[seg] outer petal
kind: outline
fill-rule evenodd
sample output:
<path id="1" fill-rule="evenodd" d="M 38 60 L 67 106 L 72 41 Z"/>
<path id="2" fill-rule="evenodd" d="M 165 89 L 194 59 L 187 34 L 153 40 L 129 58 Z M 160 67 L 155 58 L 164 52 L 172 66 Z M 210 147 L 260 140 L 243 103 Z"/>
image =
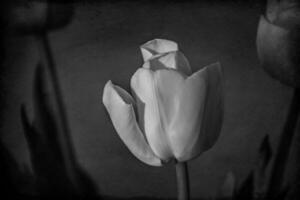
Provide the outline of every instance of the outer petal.
<path id="1" fill-rule="evenodd" d="M 129 149 L 137 158 L 146 163 L 150 165 L 157 166 L 161 165 L 160 159 L 156 157 L 150 148 L 145 139 L 137 124 L 135 115 L 133 107 L 134 102 L 132 98 L 126 91 L 119 87 L 113 85 L 111 81 L 108 81 L 104 88 L 103 97 L 103 102 L 111 118 L 113 124 L 116 130 L 120 137 Z"/>
<path id="2" fill-rule="evenodd" d="M 168 134 L 168 138 L 174 155 L 179 161 L 186 160 L 190 158 L 194 151 L 202 124 L 205 103 L 207 91 L 207 70 L 200 70 L 191 76 L 186 78 L 176 71 L 170 70 L 158 70 L 155 76 L 157 87 L 158 100 L 164 123 Z"/>
<path id="3" fill-rule="evenodd" d="M 218 63 L 207 66 L 186 79 L 182 74 L 172 70 L 159 70 L 155 72 L 156 93 L 158 105 L 160 112 L 161 120 L 165 130 L 168 135 L 168 139 L 170 143 L 173 154 L 180 161 L 186 161 L 198 155 L 212 146 L 218 137 L 221 129 L 223 109 L 223 95 L 221 77 L 221 68 Z"/>
<path id="4" fill-rule="evenodd" d="M 169 40 L 163 39 L 156 39 L 149 41 L 142 45 L 140 47 L 144 61 L 145 62 L 152 58 L 152 56 L 154 56 L 158 54 L 166 53 L 172 51 L 176 51 L 178 50 L 178 46 L 177 43 Z"/>
<path id="5" fill-rule="evenodd" d="M 144 68 L 150 69 L 154 71 L 161 69 L 165 69 L 168 68 L 177 70 L 181 72 L 186 75 L 190 75 L 192 72 L 188 61 L 184 54 L 179 51 L 172 51 L 174 52 L 164 53 L 166 54 L 161 54 L 154 56 L 146 62 L 143 65 Z"/>
<path id="6" fill-rule="evenodd" d="M 212 147 L 215 143 L 219 136 L 222 127 L 224 108 L 224 95 L 223 88 L 222 71 L 220 63 L 215 63 L 206 67 L 207 72 L 208 76 L 208 82 L 207 80 L 208 87 L 207 96 L 205 106 L 203 126 L 202 127 L 198 143 L 201 143 L 201 151 L 205 151 Z"/>
<path id="7" fill-rule="evenodd" d="M 168 160 L 173 157 L 170 147 L 165 128 L 162 119 L 161 112 L 160 108 L 158 104 L 158 98 L 156 91 L 156 85 L 154 77 L 155 72 L 144 68 L 140 68 L 133 76 L 131 80 L 131 87 L 133 91 L 137 97 L 144 105 L 144 121 L 143 119 L 145 132 L 149 144 L 156 155 L 160 158 L 164 160 Z"/>
<path id="8" fill-rule="evenodd" d="M 224 104 L 223 100 L 224 98 L 223 89 L 222 74 L 221 67 L 219 63 L 214 63 L 206 67 L 193 75 L 194 76 L 199 76 L 201 72 L 206 76 L 207 91 L 205 100 L 204 111 L 202 119 L 202 123 L 200 132 L 198 132 L 198 137 L 194 137 L 194 143 L 190 150 L 185 152 L 182 156 L 177 159 L 183 161 L 191 159 L 196 156 L 212 147 L 215 143 L 220 133 L 222 125 L 223 117 Z"/>

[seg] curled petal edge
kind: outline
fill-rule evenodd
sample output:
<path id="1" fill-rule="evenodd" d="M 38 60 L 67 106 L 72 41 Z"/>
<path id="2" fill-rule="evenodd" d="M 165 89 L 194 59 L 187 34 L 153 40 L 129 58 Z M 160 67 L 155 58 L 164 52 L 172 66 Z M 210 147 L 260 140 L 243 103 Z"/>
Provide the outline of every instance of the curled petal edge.
<path id="1" fill-rule="evenodd" d="M 134 101 L 130 95 L 123 89 L 115 85 L 109 80 L 104 87 L 103 96 L 102 100 L 104 105 L 107 110 L 112 121 L 114 127 L 121 139 L 134 156 L 143 162 L 149 165 L 156 166 L 162 166 L 161 160 L 157 157 L 155 155 L 146 141 L 137 123 L 137 122 L 133 106 Z"/>
<path id="2" fill-rule="evenodd" d="M 166 53 L 162 54 L 159 54 L 154 56 L 143 64 L 143 68 L 150 69 L 153 71 L 161 69 L 172 69 L 177 70 L 187 76 L 191 75 L 192 73 L 192 71 L 188 60 L 181 51 L 173 51 L 171 52 Z"/>
<path id="3" fill-rule="evenodd" d="M 170 40 L 162 39 L 154 39 L 147 42 L 140 46 L 140 48 L 143 58 L 144 62 L 148 61 L 150 59 L 154 56 L 158 54 L 161 54 L 173 51 L 177 51 L 178 49 L 178 44 L 175 42 Z"/>

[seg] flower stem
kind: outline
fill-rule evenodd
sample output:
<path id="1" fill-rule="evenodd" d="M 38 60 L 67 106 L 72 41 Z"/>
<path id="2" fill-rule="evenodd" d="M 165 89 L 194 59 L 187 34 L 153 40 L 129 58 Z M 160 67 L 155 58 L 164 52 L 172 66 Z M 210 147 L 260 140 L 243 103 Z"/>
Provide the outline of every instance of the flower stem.
<path id="1" fill-rule="evenodd" d="M 189 179 L 187 163 L 185 162 L 179 162 L 174 166 L 176 167 L 177 185 L 178 196 L 178 200 L 188 200 L 190 199 L 189 186 Z"/>

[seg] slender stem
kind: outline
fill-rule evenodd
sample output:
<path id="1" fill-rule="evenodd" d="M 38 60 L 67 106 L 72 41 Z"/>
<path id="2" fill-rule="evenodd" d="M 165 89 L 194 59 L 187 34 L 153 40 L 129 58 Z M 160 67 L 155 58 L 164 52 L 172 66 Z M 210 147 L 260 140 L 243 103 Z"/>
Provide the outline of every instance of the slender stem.
<path id="1" fill-rule="evenodd" d="M 275 157 L 272 170 L 268 189 L 267 197 L 271 198 L 279 192 L 282 186 L 283 179 L 287 161 L 292 142 L 300 110 L 300 89 L 295 89 L 291 104 L 290 105 L 287 118 L 283 128 L 283 130 L 281 134 L 277 152 L 276 157 Z"/>
<path id="2" fill-rule="evenodd" d="M 185 162 L 178 162 L 175 167 L 176 167 L 177 184 L 178 196 L 178 200 L 188 200 L 190 199 L 189 186 L 189 179 L 187 163 Z"/>

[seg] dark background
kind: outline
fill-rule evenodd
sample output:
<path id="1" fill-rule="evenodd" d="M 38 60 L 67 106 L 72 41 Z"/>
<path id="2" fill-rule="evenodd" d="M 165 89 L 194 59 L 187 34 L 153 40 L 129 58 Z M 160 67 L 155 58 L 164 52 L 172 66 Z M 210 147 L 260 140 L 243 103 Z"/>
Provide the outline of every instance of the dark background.
<path id="1" fill-rule="evenodd" d="M 221 135 L 215 146 L 193 161 L 189 162 L 192 197 L 207 197 L 214 196 L 228 171 L 233 171 L 238 183 L 242 182 L 249 172 L 254 167 L 260 142 L 265 135 L 269 133 L 272 148 L 276 148 L 293 90 L 270 78 L 260 67 L 256 52 L 255 40 L 259 17 L 263 9 L 263 3 L 258 1 L 108 1 L 101 2 L 91 1 L 74 2 L 75 11 L 72 23 L 63 29 L 51 32 L 49 36 L 57 66 L 72 133 L 72 139 L 79 162 L 103 194 L 124 197 L 137 196 L 176 197 L 175 169 L 172 165 L 159 168 L 147 166 L 136 159 L 121 141 L 114 129 L 102 103 L 102 91 L 105 83 L 110 80 L 129 90 L 129 78 L 142 64 L 142 58 L 138 46 L 153 38 L 162 38 L 176 41 L 182 51 L 190 61 L 192 70 L 196 71 L 206 65 L 218 61 L 223 65 L 225 86 L 225 116 Z M 28 149 L 24 137 L 19 114 L 20 103 L 25 103 L 30 113 L 32 106 L 32 90 L 33 72 L 38 60 L 38 50 L 35 38 L 29 35 L 25 36 L 5 35 L 3 42 L 4 54 L 2 62 L 0 81 L 1 111 L 0 113 L 2 140 L 21 166 L 30 166 Z M 288 177 L 293 175 L 293 164 L 290 165 Z M 295 158 L 290 157 L 291 163 Z"/>

